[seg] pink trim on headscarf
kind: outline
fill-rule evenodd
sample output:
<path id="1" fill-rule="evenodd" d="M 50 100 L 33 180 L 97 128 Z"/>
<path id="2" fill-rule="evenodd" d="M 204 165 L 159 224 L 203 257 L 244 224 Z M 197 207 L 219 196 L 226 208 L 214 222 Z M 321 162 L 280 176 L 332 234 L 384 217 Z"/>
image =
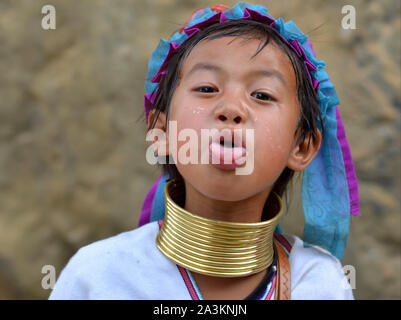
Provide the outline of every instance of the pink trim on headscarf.
<path id="1" fill-rule="evenodd" d="M 350 200 L 350 214 L 353 216 L 361 216 L 360 209 L 358 187 L 358 183 L 351 153 L 346 137 L 345 130 L 338 110 L 338 106 L 336 106 L 337 132 L 337 138 L 339 142 L 341 147 L 346 174 L 348 185 L 349 194 Z"/>

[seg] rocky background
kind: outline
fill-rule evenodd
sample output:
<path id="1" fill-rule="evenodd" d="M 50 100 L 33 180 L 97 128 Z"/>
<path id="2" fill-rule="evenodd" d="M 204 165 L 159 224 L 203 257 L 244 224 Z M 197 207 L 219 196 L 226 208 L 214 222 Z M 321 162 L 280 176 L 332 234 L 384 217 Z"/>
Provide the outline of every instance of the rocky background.
<path id="1" fill-rule="evenodd" d="M 136 227 L 141 206 L 147 191 L 159 174 L 159 168 L 150 166 L 145 160 L 145 125 L 143 115 L 143 89 L 149 55 L 161 37 L 167 38 L 184 23 L 195 9 L 220 3 L 234 5 L 235 1 L 165 0 L 91 0 L 79 1 L 57 0 L 1 0 L 0 5 L 0 299 L 46 299 L 51 291 L 41 287 L 43 265 L 54 265 L 58 275 L 71 256 L 82 246 Z M 356 271 L 355 297 L 361 299 L 400 299 L 401 256 L 400 183 L 400 2 L 396 0 L 366 1 L 273 0 L 253 2 L 267 5 L 272 16 L 294 20 L 304 32 L 308 32 L 318 56 L 326 61 L 332 81 L 336 86 L 341 102 L 340 109 L 355 162 L 359 185 L 362 217 L 352 218 L 348 249 L 342 263 L 354 266 Z M 285 231 L 302 234 L 303 222 L 299 196 L 299 184 L 295 183 L 283 225 Z M 45 31 L 41 27 L 41 7 L 47 4 L 55 5 L 57 15 L 56 30 Z M 356 8 L 356 30 L 342 30 L 341 25 L 341 8 L 349 3 Z"/>

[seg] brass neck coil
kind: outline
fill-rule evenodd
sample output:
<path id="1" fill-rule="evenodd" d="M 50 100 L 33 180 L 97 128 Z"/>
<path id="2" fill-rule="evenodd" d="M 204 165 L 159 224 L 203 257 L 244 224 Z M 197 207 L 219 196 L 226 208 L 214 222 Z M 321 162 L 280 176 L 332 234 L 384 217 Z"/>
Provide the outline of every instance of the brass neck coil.
<path id="1" fill-rule="evenodd" d="M 239 277 L 253 274 L 268 268 L 272 263 L 274 254 L 273 243 L 273 233 L 282 214 L 282 202 L 278 195 L 274 194 L 278 211 L 272 219 L 256 223 L 243 223 L 214 220 L 195 215 L 185 210 L 176 203 L 185 196 L 185 186 L 181 183 L 177 183 L 173 180 L 168 182 L 164 188 L 165 196 L 165 218 L 156 240 L 157 247 L 165 256 L 177 264 L 193 272 L 220 277 Z"/>

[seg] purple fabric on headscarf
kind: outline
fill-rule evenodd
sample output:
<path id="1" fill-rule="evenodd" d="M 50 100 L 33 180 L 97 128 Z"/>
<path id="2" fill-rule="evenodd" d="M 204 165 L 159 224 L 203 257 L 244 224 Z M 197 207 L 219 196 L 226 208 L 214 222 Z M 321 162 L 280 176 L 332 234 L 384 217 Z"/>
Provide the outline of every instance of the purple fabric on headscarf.
<path id="1" fill-rule="evenodd" d="M 341 147 L 346 175 L 348 184 L 350 203 L 350 214 L 353 216 L 361 216 L 359 202 L 358 183 L 351 153 L 346 137 L 345 130 L 338 110 L 338 106 L 336 106 L 337 132 L 337 136 L 339 143 Z"/>
<path id="2" fill-rule="evenodd" d="M 356 175 L 352 157 L 349 145 L 346 138 L 345 129 L 342 122 L 341 117 L 338 110 L 338 106 L 336 106 L 337 133 L 337 138 L 339 142 L 341 148 L 347 180 L 348 186 L 349 195 L 350 203 L 350 214 L 353 216 L 361 216 L 360 209 L 358 187 L 358 183 Z M 314 55 L 315 55 L 313 48 L 312 43 L 308 41 L 309 46 Z"/>
<path id="3" fill-rule="evenodd" d="M 156 181 L 149 191 L 144 201 L 141 212 L 139 221 L 138 226 L 139 227 L 150 222 L 150 217 L 152 208 L 152 204 L 155 193 L 160 180 L 162 176 L 160 176 Z"/>

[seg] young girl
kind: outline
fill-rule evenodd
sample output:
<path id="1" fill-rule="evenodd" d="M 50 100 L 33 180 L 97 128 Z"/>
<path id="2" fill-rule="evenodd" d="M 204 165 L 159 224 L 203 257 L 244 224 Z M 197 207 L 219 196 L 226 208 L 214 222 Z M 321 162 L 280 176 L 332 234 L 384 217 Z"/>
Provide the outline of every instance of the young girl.
<path id="1" fill-rule="evenodd" d="M 346 246 L 350 216 L 359 214 L 357 183 L 352 160 L 341 119 L 336 106 L 339 102 L 334 88 L 324 70 L 324 62 L 316 59 L 311 44 L 294 23 L 272 18 L 264 6 L 240 2 L 232 8 L 222 5 L 196 10 L 186 24 L 167 41 L 162 39 L 150 57 L 145 99 L 145 110 L 149 130 L 158 130 L 157 140 L 153 134 L 153 145 L 158 161 L 163 164 L 163 173 L 149 191 L 144 203 L 138 228 L 81 248 L 62 271 L 49 299 L 353 299 L 352 291 L 345 278 L 340 261 Z M 303 240 L 293 235 L 283 235 L 277 223 L 282 214 L 281 198 L 295 171 L 303 171 L 302 198 L 305 220 Z M 206 129 L 215 130 L 206 144 L 190 144 L 178 134 L 190 130 L 199 138 Z M 196 152 L 195 161 L 185 161 L 188 152 Z M 236 174 L 247 165 L 250 169 L 246 174 Z M 179 137 L 172 135 L 173 127 Z"/>

